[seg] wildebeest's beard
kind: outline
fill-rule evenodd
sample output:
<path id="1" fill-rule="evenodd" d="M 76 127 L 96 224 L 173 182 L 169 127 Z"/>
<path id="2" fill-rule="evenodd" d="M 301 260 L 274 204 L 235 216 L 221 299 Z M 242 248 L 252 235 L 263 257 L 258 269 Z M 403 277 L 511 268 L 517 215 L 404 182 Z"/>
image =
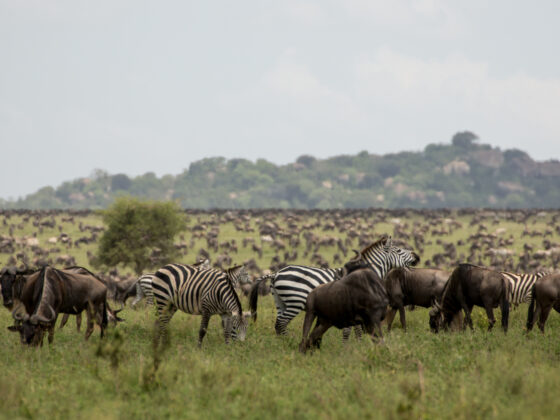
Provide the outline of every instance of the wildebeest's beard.
<path id="1" fill-rule="evenodd" d="M 441 328 L 442 317 L 442 313 L 440 309 L 436 308 L 432 308 L 429 313 L 429 324 L 432 331 L 436 333 L 439 332 L 440 326 Z"/>

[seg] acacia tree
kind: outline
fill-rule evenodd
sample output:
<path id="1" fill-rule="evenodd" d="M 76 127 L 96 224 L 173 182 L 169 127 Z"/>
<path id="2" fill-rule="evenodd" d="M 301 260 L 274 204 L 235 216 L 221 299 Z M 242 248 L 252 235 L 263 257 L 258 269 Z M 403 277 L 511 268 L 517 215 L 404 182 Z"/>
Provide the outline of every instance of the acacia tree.
<path id="1" fill-rule="evenodd" d="M 178 252 L 174 246 L 174 237 L 185 228 L 185 218 L 177 204 L 172 202 L 141 201 L 130 197 L 121 197 L 107 210 L 102 211 L 102 218 L 107 228 L 102 235 L 97 253 L 91 263 L 97 267 L 114 267 L 120 264 L 132 268 L 138 276 L 146 269 L 155 265 L 171 261 L 178 256 Z"/>

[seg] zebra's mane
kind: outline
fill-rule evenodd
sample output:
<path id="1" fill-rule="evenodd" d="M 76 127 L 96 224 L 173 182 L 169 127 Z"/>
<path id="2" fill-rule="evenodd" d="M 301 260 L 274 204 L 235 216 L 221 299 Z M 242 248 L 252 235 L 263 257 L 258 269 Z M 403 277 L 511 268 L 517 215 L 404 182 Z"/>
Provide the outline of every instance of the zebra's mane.
<path id="1" fill-rule="evenodd" d="M 360 255 L 362 255 L 362 256 L 372 249 L 377 248 L 380 246 L 384 246 L 389 237 L 387 234 L 383 234 L 380 239 L 373 243 L 367 246 L 360 251 Z"/>

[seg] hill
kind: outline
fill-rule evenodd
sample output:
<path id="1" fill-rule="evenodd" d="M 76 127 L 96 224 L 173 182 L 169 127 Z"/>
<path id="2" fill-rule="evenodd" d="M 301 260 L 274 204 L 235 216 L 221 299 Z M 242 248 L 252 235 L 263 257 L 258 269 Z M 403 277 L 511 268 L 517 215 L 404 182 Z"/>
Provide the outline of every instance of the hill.
<path id="1" fill-rule="evenodd" d="M 105 208 L 119 195 L 129 195 L 160 200 L 178 200 L 184 208 L 363 208 L 371 207 L 392 208 L 492 207 L 497 208 L 555 208 L 560 206 L 560 162 L 554 160 L 543 162 L 534 161 L 525 151 L 513 149 L 503 151 L 488 144 L 481 144 L 473 133 L 466 131 L 454 135 L 450 144 L 429 144 L 423 151 L 378 155 L 364 151 L 354 155 L 341 155 L 321 160 L 305 154 L 288 165 L 276 165 L 263 159 L 254 162 L 244 159 L 207 158 L 193 163 L 181 174 L 158 177 L 151 172 L 132 178 L 124 174 L 110 174 L 98 169 L 91 177 L 65 182 L 56 188 L 47 187 L 16 201 L 0 200 L 0 208 L 57 209 Z"/>

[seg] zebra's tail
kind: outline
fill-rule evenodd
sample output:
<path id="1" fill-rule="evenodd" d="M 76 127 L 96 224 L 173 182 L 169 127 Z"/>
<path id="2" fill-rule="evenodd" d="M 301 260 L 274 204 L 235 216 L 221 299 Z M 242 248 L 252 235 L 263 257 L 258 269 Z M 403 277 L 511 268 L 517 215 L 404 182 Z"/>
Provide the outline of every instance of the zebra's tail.
<path id="1" fill-rule="evenodd" d="M 251 287 L 249 294 L 249 305 L 252 319 L 255 323 L 257 320 L 257 310 L 259 291 L 260 285 L 263 281 L 267 281 L 272 276 L 266 275 L 256 280 Z"/>
<path id="2" fill-rule="evenodd" d="M 527 322 L 526 327 L 529 332 L 532 328 L 534 324 L 535 306 L 535 293 L 536 283 L 531 287 L 530 298 L 530 302 L 528 310 Z"/>

